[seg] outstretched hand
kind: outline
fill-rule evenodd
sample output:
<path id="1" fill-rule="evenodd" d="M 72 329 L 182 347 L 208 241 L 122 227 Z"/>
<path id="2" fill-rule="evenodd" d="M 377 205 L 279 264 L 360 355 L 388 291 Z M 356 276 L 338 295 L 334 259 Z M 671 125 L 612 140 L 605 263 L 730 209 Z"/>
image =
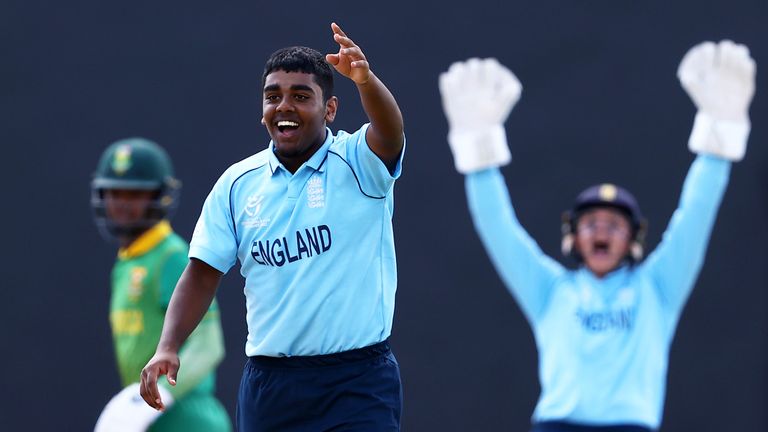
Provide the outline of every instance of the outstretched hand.
<path id="1" fill-rule="evenodd" d="M 516 76 L 507 68 L 493 58 L 472 58 L 466 61 L 454 62 L 447 71 L 439 76 L 439 85 L 443 106 L 449 125 L 448 141 L 453 154 L 456 168 L 459 172 L 465 174 L 489 168 L 503 166 L 511 161 L 511 154 L 507 143 L 504 123 L 521 94 L 522 86 Z"/>
<path id="2" fill-rule="evenodd" d="M 143 369 L 141 373 L 140 393 L 145 402 L 154 409 L 161 411 L 165 410 L 165 405 L 162 399 L 157 383 L 160 376 L 165 375 L 169 384 L 176 386 L 176 378 L 180 363 L 178 355 L 174 353 L 159 352 L 154 355 Z"/>
<path id="3" fill-rule="evenodd" d="M 704 42 L 690 49 L 681 62 L 677 74 L 682 85 L 698 109 L 689 141 L 689 147 L 693 152 L 710 154 L 733 161 L 740 161 L 744 156 L 751 127 L 749 116 L 749 108 L 755 92 L 756 65 L 745 45 L 735 43 L 729 40 L 724 40 L 718 43 Z"/>
<path id="4" fill-rule="evenodd" d="M 515 75 L 508 68 L 501 64 L 494 58 L 471 58 L 466 61 L 454 62 L 447 71 L 440 74 L 439 81 L 439 88 L 442 98 L 443 107 L 451 129 L 458 130 L 484 129 L 503 124 L 521 95 L 522 85 Z"/>
<path id="5" fill-rule="evenodd" d="M 339 51 L 334 54 L 326 54 L 326 61 L 332 65 L 338 72 L 358 84 L 363 84 L 367 83 L 370 77 L 371 73 L 369 64 L 361 49 L 346 35 L 338 25 L 334 21 L 331 25 L 334 41 L 339 44 Z"/>
<path id="6" fill-rule="evenodd" d="M 729 40 L 724 40 L 718 43 L 703 42 L 690 49 L 681 62 L 677 74 L 682 85 L 699 109 L 716 118 L 731 121 L 739 121 L 747 119 L 749 106 L 755 92 L 755 77 L 756 67 L 747 47 L 742 44 L 737 44 Z"/>

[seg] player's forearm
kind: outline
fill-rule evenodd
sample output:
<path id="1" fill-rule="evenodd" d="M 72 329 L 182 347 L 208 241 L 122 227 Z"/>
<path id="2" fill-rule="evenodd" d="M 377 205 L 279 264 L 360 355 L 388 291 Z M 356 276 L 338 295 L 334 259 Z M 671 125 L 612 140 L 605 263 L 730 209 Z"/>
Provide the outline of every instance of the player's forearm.
<path id="1" fill-rule="evenodd" d="M 371 124 L 369 128 L 369 143 L 374 146 L 373 150 L 378 153 L 383 151 L 383 157 L 394 158 L 398 156 L 403 146 L 404 139 L 403 134 L 404 127 L 402 114 L 394 97 L 384 84 L 371 72 L 369 80 L 363 84 L 357 84 L 363 108 Z"/>
<path id="2" fill-rule="evenodd" d="M 158 346 L 158 351 L 178 352 L 182 344 L 197 326 L 208 309 L 213 299 L 222 274 L 206 264 L 193 258 L 180 278 L 172 297 L 166 313 L 162 334 Z"/>
<path id="3" fill-rule="evenodd" d="M 190 336 L 179 352 L 180 364 L 184 366 L 179 370 L 176 386 L 166 386 L 177 401 L 200 384 L 203 380 L 211 374 L 224 357 L 224 342 L 217 310 L 209 313 L 197 327 Z"/>
<path id="4" fill-rule="evenodd" d="M 561 266 L 543 252 L 522 226 L 516 216 L 503 178 L 498 169 L 494 168 L 467 174 L 465 184 L 469 209 L 477 232 L 494 265 L 509 291 L 514 295 L 530 320 L 535 321 L 547 299 L 554 279 L 564 271 Z"/>
<path id="5" fill-rule="evenodd" d="M 647 265 L 651 273 L 659 283 L 660 292 L 674 311 L 681 308 L 693 287 L 696 278 L 703 264 L 710 235 L 714 225 L 719 207 L 727 187 L 731 165 L 729 161 L 708 155 L 699 155 L 693 163 L 686 178 L 678 207 L 674 213 L 658 247 L 648 258 Z"/>
<path id="6" fill-rule="evenodd" d="M 691 166 L 683 186 L 679 204 L 664 234 L 662 242 L 658 250 L 667 253 L 669 259 L 678 261 L 676 266 L 687 260 L 683 267 L 697 268 L 696 263 L 702 259 L 706 248 L 706 244 L 715 221 L 718 210 L 727 186 L 731 165 L 729 161 L 708 155 L 699 155 Z M 670 249 L 669 253 L 665 248 Z"/>
<path id="7" fill-rule="evenodd" d="M 709 214 L 715 213 L 721 202 L 727 186 L 732 162 L 719 157 L 710 155 L 699 155 L 693 163 L 684 183 L 680 201 L 680 208 L 692 208 L 698 210 L 706 209 Z"/>

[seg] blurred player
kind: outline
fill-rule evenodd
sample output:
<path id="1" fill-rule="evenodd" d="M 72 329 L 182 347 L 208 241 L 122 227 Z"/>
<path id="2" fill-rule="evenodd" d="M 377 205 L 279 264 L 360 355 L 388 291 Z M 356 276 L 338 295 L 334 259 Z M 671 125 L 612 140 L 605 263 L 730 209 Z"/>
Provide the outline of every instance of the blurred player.
<path id="1" fill-rule="evenodd" d="M 141 369 L 151 357 L 160 338 L 165 312 L 178 279 L 187 264 L 188 244 L 173 231 L 167 219 L 177 206 L 181 185 L 174 177 L 171 162 L 164 150 L 154 143 L 140 138 L 120 140 L 108 147 L 101 157 L 92 182 L 92 204 L 99 229 L 108 238 L 117 240 L 120 247 L 112 275 L 110 318 L 119 372 L 124 389 L 107 404 L 97 422 L 96 432 L 135 431 L 197 431 L 215 432 L 232 430 L 228 415 L 214 395 L 214 372 L 224 355 L 223 339 L 217 305 L 213 303 L 197 328 L 180 351 L 179 357 L 185 368 L 178 378 L 178 386 L 160 386 L 167 409 L 164 414 L 149 408 L 138 394 Z"/>
<path id="2" fill-rule="evenodd" d="M 608 184 L 592 187 L 580 194 L 564 222 L 563 251 L 576 257 L 581 266 L 576 270 L 566 269 L 541 251 L 517 220 L 499 167 L 511 161 L 503 124 L 521 92 L 521 85 L 513 74 L 494 59 L 475 59 L 454 64 L 440 78 L 440 89 L 450 129 L 448 138 L 458 171 L 465 174 L 468 203 L 477 230 L 494 265 L 531 324 L 539 353 L 540 398 L 533 414 L 533 431 L 652 431 L 661 424 L 669 350 L 677 321 L 702 265 L 708 240 L 728 181 L 731 162 L 743 158 L 750 126 L 748 110 L 754 91 L 755 65 L 746 47 L 725 40 L 719 44 L 703 43 L 690 50 L 680 65 L 677 76 L 699 110 L 688 145 L 697 155 L 685 180 L 679 204 L 657 249 L 642 262 L 643 219 L 634 197 L 624 189 Z"/>
<path id="3" fill-rule="evenodd" d="M 218 180 L 205 202 L 191 242 L 190 261 L 173 296 L 157 352 L 142 372 L 142 395 L 149 405 L 162 410 L 166 400 L 158 393 L 157 379 L 164 374 L 173 381 L 179 368 L 178 349 L 215 295 L 221 276 L 239 261 L 245 281 L 248 333 L 245 349 L 249 358 L 243 374 L 238 398 L 237 427 L 239 431 L 325 431 L 330 430 L 399 431 L 401 404 L 400 370 L 387 342 L 392 326 L 396 280 L 395 254 L 392 224 L 394 182 L 400 175 L 405 138 L 401 113 L 392 94 L 372 71 L 362 51 L 336 24 L 332 24 L 333 38 L 339 46 L 338 53 L 325 55 L 303 46 L 280 49 L 268 58 L 262 79 L 263 95 L 263 123 L 272 139 L 268 148 L 228 168 Z M 335 136 L 327 126 L 336 116 L 338 101 L 333 94 L 333 69 L 354 82 L 370 122 L 351 134 L 340 130 Z"/>

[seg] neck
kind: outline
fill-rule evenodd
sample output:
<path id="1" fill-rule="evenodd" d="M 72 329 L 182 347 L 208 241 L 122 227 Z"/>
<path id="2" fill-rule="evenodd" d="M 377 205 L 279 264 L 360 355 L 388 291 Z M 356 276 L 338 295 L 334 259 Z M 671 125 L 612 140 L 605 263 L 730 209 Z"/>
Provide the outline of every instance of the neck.
<path id="1" fill-rule="evenodd" d="M 131 229 L 127 229 L 123 230 L 116 235 L 117 240 L 120 248 L 125 249 L 129 247 L 143 235 L 152 228 L 155 224 L 150 224 L 150 226 L 139 227 L 135 227 Z"/>
<path id="2" fill-rule="evenodd" d="M 321 148 L 325 141 L 327 133 L 325 128 L 322 133 L 312 145 L 302 152 L 290 156 L 282 155 L 276 148 L 273 150 L 275 155 L 283 166 L 291 173 L 293 174 Z"/>
<path id="3" fill-rule="evenodd" d="M 605 278 L 608 275 L 614 272 L 615 272 L 621 268 L 626 264 L 626 261 L 623 261 L 614 267 L 608 270 L 598 271 L 594 269 L 587 266 L 585 266 L 589 272 L 593 274 L 596 278 L 601 279 Z"/>
<path id="4" fill-rule="evenodd" d="M 122 235 L 118 237 L 118 243 L 121 249 L 123 249 L 127 248 L 137 240 L 146 230 L 136 234 L 130 235 Z"/>
<path id="5" fill-rule="evenodd" d="M 276 156 L 281 163 L 289 172 L 294 173 L 307 161 L 311 158 L 322 145 L 322 141 L 319 143 L 315 143 L 303 153 L 293 156 L 286 156 L 282 155 L 278 152 L 274 152 Z"/>
<path id="6" fill-rule="evenodd" d="M 136 237 L 126 237 L 122 236 L 118 238 L 118 242 L 120 249 L 124 249 L 130 246 L 136 239 Z"/>
<path id="7" fill-rule="evenodd" d="M 294 174 L 302 164 L 310 158 L 293 159 L 295 158 L 285 158 L 278 155 L 278 159 L 286 169 L 292 174 Z"/>

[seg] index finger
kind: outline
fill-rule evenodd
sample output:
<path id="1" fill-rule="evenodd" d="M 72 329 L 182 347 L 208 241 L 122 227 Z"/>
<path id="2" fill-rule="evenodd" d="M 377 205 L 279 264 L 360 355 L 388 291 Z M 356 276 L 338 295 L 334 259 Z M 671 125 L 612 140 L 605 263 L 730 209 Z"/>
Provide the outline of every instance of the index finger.
<path id="1" fill-rule="evenodd" d="M 145 402 L 154 409 L 159 410 L 163 407 L 157 386 L 157 381 L 158 377 L 153 372 L 145 370 L 142 371 L 140 390 L 140 393 Z"/>
<path id="2" fill-rule="evenodd" d="M 348 37 L 346 35 L 340 27 L 339 25 L 334 22 L 332 22 L 331 25 L 332 31 L 336 34 L 338 34 L 344 37 Z"/>
<path id="3" fill-rule="evenodd" d="M 334 21 L 331 26 L 333 33 L 333 37 L 335 42 L 344 47 L 352 47 L 356 45 Z"/>

